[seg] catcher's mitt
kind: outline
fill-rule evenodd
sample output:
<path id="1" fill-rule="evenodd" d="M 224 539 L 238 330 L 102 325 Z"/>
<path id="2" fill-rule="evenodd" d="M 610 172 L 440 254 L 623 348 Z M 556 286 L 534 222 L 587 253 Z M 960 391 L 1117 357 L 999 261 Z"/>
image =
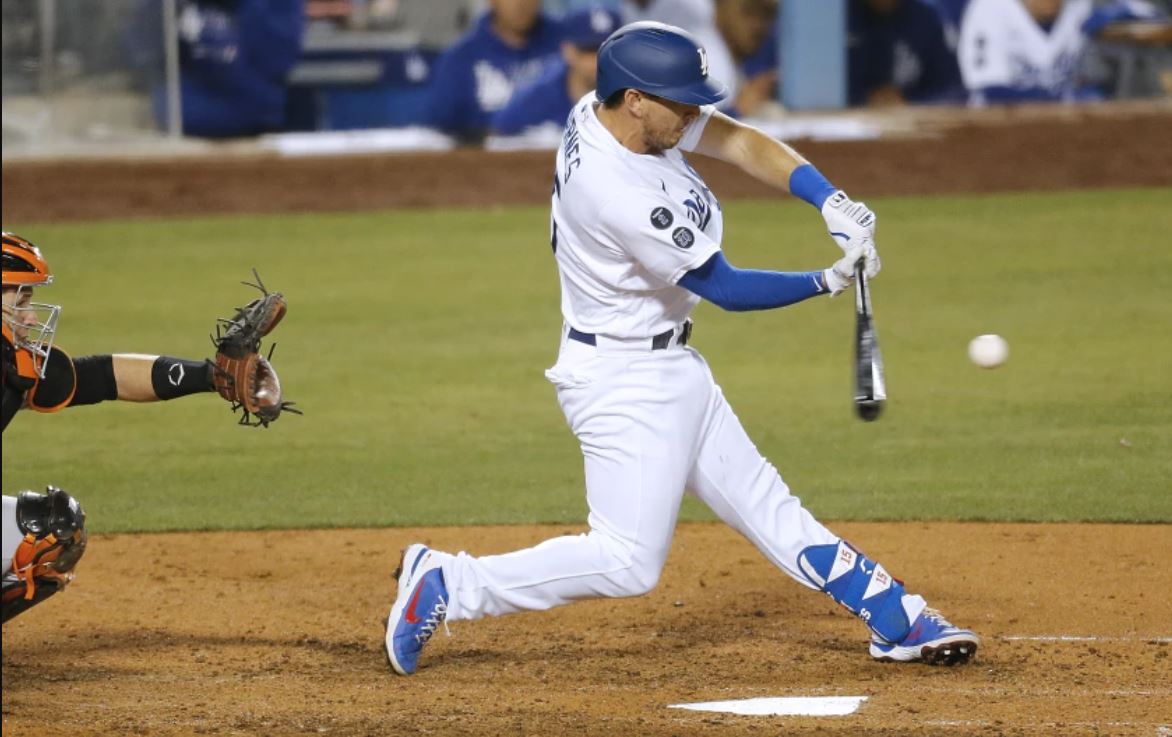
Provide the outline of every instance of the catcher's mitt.
<path id="1" fill-rule="evenodd" d="M 242 282 L 259 290 L 263 296 L 238 309 L 233 319 L 218 319 L 216 336 L 212 338 L 217 353 L 212 363 L 213 384 L 220 395 L 231 403 L 233 411 L 242 410 L 240 424 L 266 427 L 284 411 L 300 414 L 300 410 L 293 408 L 292 403 L 284 400 L 278 375 L 269 361 L 275 348 L 273 343 L 268 357 L 260 355 L 261 339 L 272 331 L 284 316 L 287 306 L 282 293 L 268 292 L 253 268 L 256 283 Z"/>

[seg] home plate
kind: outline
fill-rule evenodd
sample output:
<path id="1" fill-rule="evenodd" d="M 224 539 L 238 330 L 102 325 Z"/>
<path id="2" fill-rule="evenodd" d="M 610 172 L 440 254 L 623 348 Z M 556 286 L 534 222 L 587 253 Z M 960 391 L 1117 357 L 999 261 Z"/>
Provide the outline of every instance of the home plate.
<path id="1" fill-rule="evenodd" d="M 854 713 L 868 697 L 864 696 L 849 696 L 847 697 L 766 697 L 746 699 L 670 705 L 671 708 L 699 711 L 728 713 L 742 715 L 775 716 L 844 716 Z"/>

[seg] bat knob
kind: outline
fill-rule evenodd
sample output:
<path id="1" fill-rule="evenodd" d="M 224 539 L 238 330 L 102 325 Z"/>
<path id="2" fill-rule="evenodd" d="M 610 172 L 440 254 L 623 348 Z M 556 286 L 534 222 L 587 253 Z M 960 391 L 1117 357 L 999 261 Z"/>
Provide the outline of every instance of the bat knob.
<path id="1" fill-rule="evenodd" d="M 876 420 L 881 413 L 883 406 L 882 400 L 864 400 L 856 402 L 856 411 L 860 419 L 864 421 L 869 422 Z"/>

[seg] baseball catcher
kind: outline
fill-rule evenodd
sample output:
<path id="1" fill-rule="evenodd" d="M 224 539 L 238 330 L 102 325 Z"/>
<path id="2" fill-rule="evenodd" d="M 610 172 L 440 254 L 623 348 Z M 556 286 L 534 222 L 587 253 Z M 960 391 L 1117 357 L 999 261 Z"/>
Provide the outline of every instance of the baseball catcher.
<path id="1" fill-rule="evenodd" d="M 193 360 L 155 355 L 125 353 L 72 357 L 54 342 L 61 306 L 33 301 L 33 290 L 51 285 L 54 277 L 40 249 L 17 234 L 3 232 L 3 381 L 0 426 L 4 431 L 21 408 L 44 413 L 111 400 L 151 402 L 216 391 L 229 402 L 233 411 L 241 411 L 240 424 L 266 427 L 285 411 L 300 413 L 284 400 L 279 378 L 268 357 L 261 355 L 261 340 L 277 326 L 288 308 L 282 294 L 267 291 L 257 276 L 255 284 L 244 282 L 260 291 L 259 297 L 216 324 L 214 359 Z M 61 489 L 50 486 L 45 494 L 29 491 L 3 498 L 3 618 L 4 622 L 65 588 L 86 547 L 85 515 L 78 501 Z"/>

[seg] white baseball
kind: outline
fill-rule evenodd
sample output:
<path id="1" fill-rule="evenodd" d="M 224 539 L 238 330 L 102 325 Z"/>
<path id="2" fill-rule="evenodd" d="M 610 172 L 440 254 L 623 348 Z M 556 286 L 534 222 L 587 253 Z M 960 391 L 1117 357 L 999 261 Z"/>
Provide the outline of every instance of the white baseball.
<path id="1" fill-rule="evenodd" d="M 981 368 L 992 369 L 1001 365 L 1008 359 L 1009 349 L 1007 341 L 999 335 L 993 334 L 986 334 L 975 337 L 968 345 L 968 354 L 972 362 Z"/>

